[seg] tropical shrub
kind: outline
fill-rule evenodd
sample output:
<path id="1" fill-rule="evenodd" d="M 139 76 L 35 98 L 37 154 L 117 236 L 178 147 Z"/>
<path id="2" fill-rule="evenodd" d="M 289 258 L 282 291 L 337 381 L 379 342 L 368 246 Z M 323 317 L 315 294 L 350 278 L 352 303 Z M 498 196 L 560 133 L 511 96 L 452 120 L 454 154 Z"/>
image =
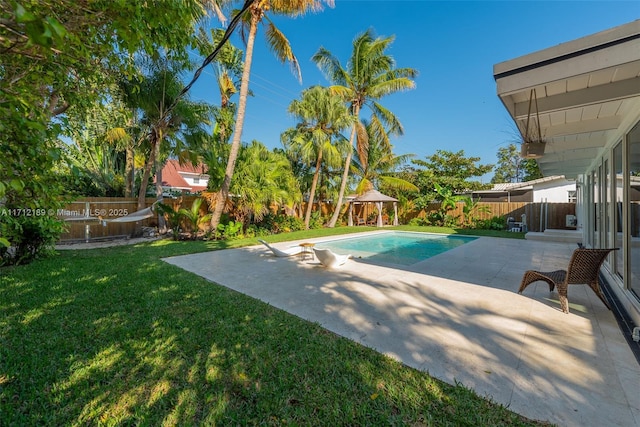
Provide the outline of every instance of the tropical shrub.
<path id="1" fill-rule="evenodd" d="M 311 215 L 309 224 L 309 228 L 312 229 L 318 229 L 323 227 L 325 223 L 327 223 L 330 218 L 326 217 L 323 216 L 320 211 L 314 211 Z"/>
<path id="2" fill-rule="evenodd" d="M 163 203 L 158 203 L 157 208 L 159 212 L 163 214 L 166 221 L 168 225 L 172 232 L 172 236 L 174 240 L 178 240 L 181 230 L 181 224 L 182 216 L 181 212 L 173 209 L 173 207 Z"/>
<path id="3" fill-rule="evenodd" d="M 504 217 L 500 216 L 495 216 L 491 218 L 484 220 L 477 220 L 475 224 L 475 228 L 479 229 L 496 230 L 504 230 L 506 222 Z"/>
<path id="4" fill-rule="evenodd" d="M 272 234 L 302 230 L 304 229 L 304 223 L 302 219 L 297 217 L 281 214 L 277 214 L 269 213 L 263 217 L 262 221 L 256 223 L 256 227 L 267 230 Z"/>
<path id="5" fill-rule="evenodd" d="M 239 221 L 230 221 L 226 224 L 222 223 L 218 224 L 215 237 L 224 240 L 228 240 L 235 239 L 243 237 L 242 231 L 243 227 L 243 223 Z"/>
<path id="6" fill-rule="evenodd" d="M 25 264 L 42 255 L 48 255 L 54 252 L 55 245 L 64 229 L 64 223 L 51 215 L 36 215 L 32 216 L 22 215 L 8 215 L 3 215 L 0 224 L 0 233 L 5 241 L 10 243 L 10 246 L 5 245 L 0 245 L 0 265 L 12 265 Z"/>
<path id="7" fill-rule="evenodd" d="M 190 227 L 191 233 L 191 238 L 195 239 L 198 233 L 200 225 L 209 222 L 211 218 L 211 214 L 209 213 L 202 215 L 200 210 L 203 200 L 202 198 L 197 198 L 193 200 L 192 205 L 190 209 L 182 208 L 178 211 L 179 215 L 185 219 L 188 223 Z"/>
<path id="8" fill-rule="evenodd" d="M 463 211 L 464 217 L 461 225 L 470 228 L 478 228 L 477 223 L 480 219 L 478 218 L 478 214 L 483 213 L 488 213 L 492 210 L 486 205 L 479 205 L 480 199 L 475 201 L 470 197 L 465 197 L 461 200 L 464 202 Z"/>

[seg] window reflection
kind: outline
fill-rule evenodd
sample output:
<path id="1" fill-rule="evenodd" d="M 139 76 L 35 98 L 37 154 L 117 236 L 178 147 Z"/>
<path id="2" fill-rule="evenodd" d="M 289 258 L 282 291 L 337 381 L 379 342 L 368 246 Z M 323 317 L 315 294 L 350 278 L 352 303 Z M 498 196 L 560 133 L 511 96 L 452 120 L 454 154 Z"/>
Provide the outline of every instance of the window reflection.
<path id="1" fill-rule="evenodd" d="M 631 239 L 629 251 L 629 264 L 631 268 L 631 278 L 630 283 L 631 289 L 640 299 L 640 122 L 632 130 L 628 136 L 629 140 L 629 153 L 628 157 L 629 171 L 629 223 Z"/>
<path id="2" fill-rule="evenodd" d="M 624 264 L 623 241 L 623 224 L 622 220 L 623 210 L 623 192 L 624 180 L 622 165 L 622 143 L 615 146 L 613 153 L 613 165 L 615 176 L 615 190 L 614 194 L 615 200 L 615 216 L 614 246 L 620 249 L 614 252 L 615 254 L 615 270 L 619 277 L 624 278 Z"/>
<path id="3" fill-rule="evenodd" d="M 593 227 L 593 248 L 600 248 L 599 230 L 600 212 L 599 213 L 600 205 L 600 197 L 599 176 L 596 170 L 592 171 L 593 195 L 593 210 L 594 214 Z"/>

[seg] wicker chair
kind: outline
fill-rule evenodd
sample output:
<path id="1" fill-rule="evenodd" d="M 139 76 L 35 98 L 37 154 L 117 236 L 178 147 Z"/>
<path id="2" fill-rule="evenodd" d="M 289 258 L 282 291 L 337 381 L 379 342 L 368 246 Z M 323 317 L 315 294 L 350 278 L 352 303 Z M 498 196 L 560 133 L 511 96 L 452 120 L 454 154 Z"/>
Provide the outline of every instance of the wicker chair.
<path id="1" fill-rule="evenodd" d="M 547 282 L 551 292 L 557 285 L 561 308 L 564 313 L 569 313 L 567 293 L 569 284 L 587 284 L 596 294 L 605 305 L 611 310 L 611 308 L 604 296 L 599 285 L 598 275 L 600 267 L 609 253 L 619 248 L 607 249 L 593 249 L 579 248 L 574 251 L 567 270 L 558 270 L 550 272 L 542 272 L 531 270 L 525 272 L 518 293 L 522 293 L 529 284 L 539 280 Z"/>

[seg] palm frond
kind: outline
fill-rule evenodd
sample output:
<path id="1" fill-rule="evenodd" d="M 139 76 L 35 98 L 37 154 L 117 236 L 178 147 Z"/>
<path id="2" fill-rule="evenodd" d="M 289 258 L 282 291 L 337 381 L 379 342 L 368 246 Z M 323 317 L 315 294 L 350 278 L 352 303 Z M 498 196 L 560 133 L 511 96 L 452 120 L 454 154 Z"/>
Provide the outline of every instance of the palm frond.
<path id="1" fill-rule="evenodd" d="M 391 135 L 404 135 L 404 130 L 402 125 L 396 116 L 389 110 L 384 107 L 380 104 L 374 101 L 372 101 L 370 106 L 376 117 L 378 117 L 388 130 Z"/>
<path id="2" fill-rule="evenodd" d="M 121 127 L 116 127 L 107 130 L 104 136 L 106 142 L 111 143 L 111 144 L 126 140 L 130 138 L 125 128 Z"/>
<path id="3" fill-rule="evenodd" d="M 386 175 L 380 175 L 379 179 L 381 183 L 390 188 L 405 191 L 419 191 L 418 187 L 408 181 L 397 177 Z"/>
<path id="4" fill-rule="evenodd" d="M 362 122 L 357 122 L 355 126 L 356 126 L 356 141 L 357 139 L 356 147 L 356 151 L 362 165 L 366 169 L 368 162 L 369 138 L 366 128 Z"/>
<path id="5" fill-rule="evenodd" d="M 384 75 L 378 77 L 369 88 L 369 94 L 371 98 L 376 99 L 395 93 L 414 89 L 416 85 L 414 81 L 407 77 L 397 78 L 385 78 L 388 76 Z"/>
<path id="6" fill-rule="evenodd" d="M 292 71 L 300 82 L 302 82 L 302 76 L 298 61 L 293 52 L 289 41 L 279 29 L 270 21 L 267 26 L 266 33 L 267 42 L 271 50 L 276 56 L 277 59 L 284 63 L 287 62 L 291 65 Z"/>

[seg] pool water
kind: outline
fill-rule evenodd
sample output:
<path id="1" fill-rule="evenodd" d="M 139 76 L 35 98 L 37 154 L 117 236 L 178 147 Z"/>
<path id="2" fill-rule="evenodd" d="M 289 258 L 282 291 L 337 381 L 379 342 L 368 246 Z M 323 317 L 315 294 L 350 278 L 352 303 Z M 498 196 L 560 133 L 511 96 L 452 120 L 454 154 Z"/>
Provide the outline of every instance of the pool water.
<path id="1" fill-rule="evenodd" d="M 318 248 L 327 248 L 339 254 L 351 254 L 356 258 L 361 258 L 366 261 L 404 265 L 411 265 L 477 239 L 475 237 L 404 232 L 391 232 L 379 234 L 316 243 Z"/>

